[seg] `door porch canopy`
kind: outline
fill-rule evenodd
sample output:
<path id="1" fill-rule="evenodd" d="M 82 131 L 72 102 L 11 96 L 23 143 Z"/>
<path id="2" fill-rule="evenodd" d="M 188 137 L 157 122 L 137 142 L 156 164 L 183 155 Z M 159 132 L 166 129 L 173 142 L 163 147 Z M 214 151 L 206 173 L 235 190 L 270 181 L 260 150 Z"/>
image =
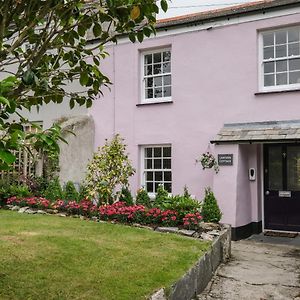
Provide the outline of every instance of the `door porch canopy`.
<path id="1" fill-rule="evenodd" d="M 234 123 L 224 124 L 223 128 L 218 133 L 214 140 L 211 140 L 211 143 L 216 144 L 251 144 L 274 143 L 300 143 L 300 120 L 289 120 L 285 121 L 268 121 L 262 122 L 240 123 Z"/>

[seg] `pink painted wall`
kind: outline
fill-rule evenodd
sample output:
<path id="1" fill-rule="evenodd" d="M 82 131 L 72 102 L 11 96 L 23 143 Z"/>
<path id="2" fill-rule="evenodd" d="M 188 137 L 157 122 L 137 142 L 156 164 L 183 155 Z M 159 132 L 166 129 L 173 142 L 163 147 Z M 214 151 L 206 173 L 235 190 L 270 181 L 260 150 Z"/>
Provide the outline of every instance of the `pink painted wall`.
<path id="1" fill-rule="evenodd" d="M 223 167 L 217 176 L 211 171 L 203 171 L 200 165 L 195 165 L 195 159 L 208 148 L 209 140 L 213 139 L 224 123 L 246 122 L 299 119 L 299 92 L 257 95 L 258 89 L 258 30 L 299 23 L 300 14 L 243 23 L 205 30 L 149 39 L 140 44 L 122 43 L 108 48 L 110 55 L 102 65 L 102 69 L 114 83 L 110 92 L 105 91 L 105 97 L 95 102 L 90 111 L 95 120 L 96 131 L 95 148 L 103 144 L 105 138 L 109 138 L 115 133 L 119 133 L 125 138 L 133 165 L 137 168 L 137 173 L 131 180 L 132 191 L 136 191 L 140 186 L 139 153 L 138 145 L 172 143 L 173 194 L 181 193 L 185 183 L 192 194 L 201 200 L 206 186 L 213 186 L 223 211 L 223 221 L 236 226 L 247 224 L 247 222 L 261 220 L 260 189 L 261 183 L 249 183 L 247 169 L 250 165 L 259 163 L 256 148 L 238 147 L 237 145 L 227 146 L 235 154 L 236 164 L 231 167 Z M 166 46 L 172 46 L 172 97 L 173 103 L 153 105 L 136 106 L 140 101 L 140 50 Z M 211 152 L 224 153 L 221 146 L 211 146 Z"/>

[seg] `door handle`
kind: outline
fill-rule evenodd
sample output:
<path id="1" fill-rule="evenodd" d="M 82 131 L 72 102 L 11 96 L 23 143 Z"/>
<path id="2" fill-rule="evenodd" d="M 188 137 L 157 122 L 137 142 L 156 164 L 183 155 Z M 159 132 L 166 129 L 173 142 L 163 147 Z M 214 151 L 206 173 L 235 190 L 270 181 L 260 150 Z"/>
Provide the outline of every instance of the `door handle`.
<path id="1" fill-rule="evenodd" d="M 270 193 L 271 192 L 267 191 L 266 190 L 265 195 L 269 195 Z"/>

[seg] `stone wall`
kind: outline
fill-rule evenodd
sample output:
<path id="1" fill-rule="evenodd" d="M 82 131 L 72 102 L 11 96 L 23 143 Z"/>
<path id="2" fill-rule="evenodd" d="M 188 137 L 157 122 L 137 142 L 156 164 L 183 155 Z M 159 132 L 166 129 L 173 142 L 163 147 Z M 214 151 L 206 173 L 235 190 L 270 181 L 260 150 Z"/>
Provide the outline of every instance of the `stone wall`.
<path id="1" fill-rule="evenodd" d="M 194 298 L 204 290 L 212 278 L 214 273 L 219 265 L 223 262 L 227 262 L 230 257 L 231 253 L 231 230 L 230 226 L 224 225 L 224 228 L 221 233 L 213 242 L 211 249 L 203 256 L 199 260 L 188 272 L 169 289 L 162 289 L 158 291 L 150 297 L 150 300 L 189 300 Z"/>

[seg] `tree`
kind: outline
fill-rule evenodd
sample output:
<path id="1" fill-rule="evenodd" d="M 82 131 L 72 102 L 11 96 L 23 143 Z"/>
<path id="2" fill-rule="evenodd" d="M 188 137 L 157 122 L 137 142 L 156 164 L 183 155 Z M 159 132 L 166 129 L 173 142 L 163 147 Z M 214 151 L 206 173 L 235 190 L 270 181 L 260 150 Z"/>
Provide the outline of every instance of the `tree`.
<path id="1" fill-rule="evenodd" d="M 94 199 L 98 199 L 100 203 L 113 203 L 115 194 L 117 186 L 127 188 L 129 184 L 129 177 L 135 173 L 135 169 L 131 165 L 128 155 L 126 152 L 126 146 L 123 142 L 123 140 L 117 133 L 111 141 L 107 141 L 103 147 L 99 147 L 97 152 L 94 155 L 87 167 L 87 173 L 85 181 L 85 185 L 90 198 Z"/>
<path id="2" fill-rule="evenodd" d="M 56 141 L 60 138 L 60 127 L 35 134 L 27 134 L 24 130 L 24 124 L 29 122 L 22 117 L 20 111 L 52 102 L 59 103 L 68 99 L 71 109 L 77 104 L 90 107 L 95 97 L 100 93 L 103 86 L 109 86 L 110 80 L 100 70 L 101 62 L 107 55 L 103 46 L 109 42 L 117 42 L 119 36 L 127 33 L 130 40 L 142 42 L 144 37 L 156 32 L 154 26 L 156 19 L 155 15 L 159 9 L 155 0 L 97 0 L 93 1 L 79 0 L 1 0 L 0 5 L 0 70 L 2 77 L 0 84 L 0 129 L 2 133 L 0 143 L 0 168 L 7 168 L 16 160 L 12 151 L 31 143 L 35 149 L 45 148 L 55 152 L 60 151 Z M 77 80 L 86 91 L 68 91 L 68 85 Z M 20 120 L 14 123 L 7 121 L 13 113 L 19 114 Z M 167 9 L 167 0 L 161 0 L 160 4 L 163 10 Z M 93 33 L 93 43 L 88 43 L 88 33 Z"/>

